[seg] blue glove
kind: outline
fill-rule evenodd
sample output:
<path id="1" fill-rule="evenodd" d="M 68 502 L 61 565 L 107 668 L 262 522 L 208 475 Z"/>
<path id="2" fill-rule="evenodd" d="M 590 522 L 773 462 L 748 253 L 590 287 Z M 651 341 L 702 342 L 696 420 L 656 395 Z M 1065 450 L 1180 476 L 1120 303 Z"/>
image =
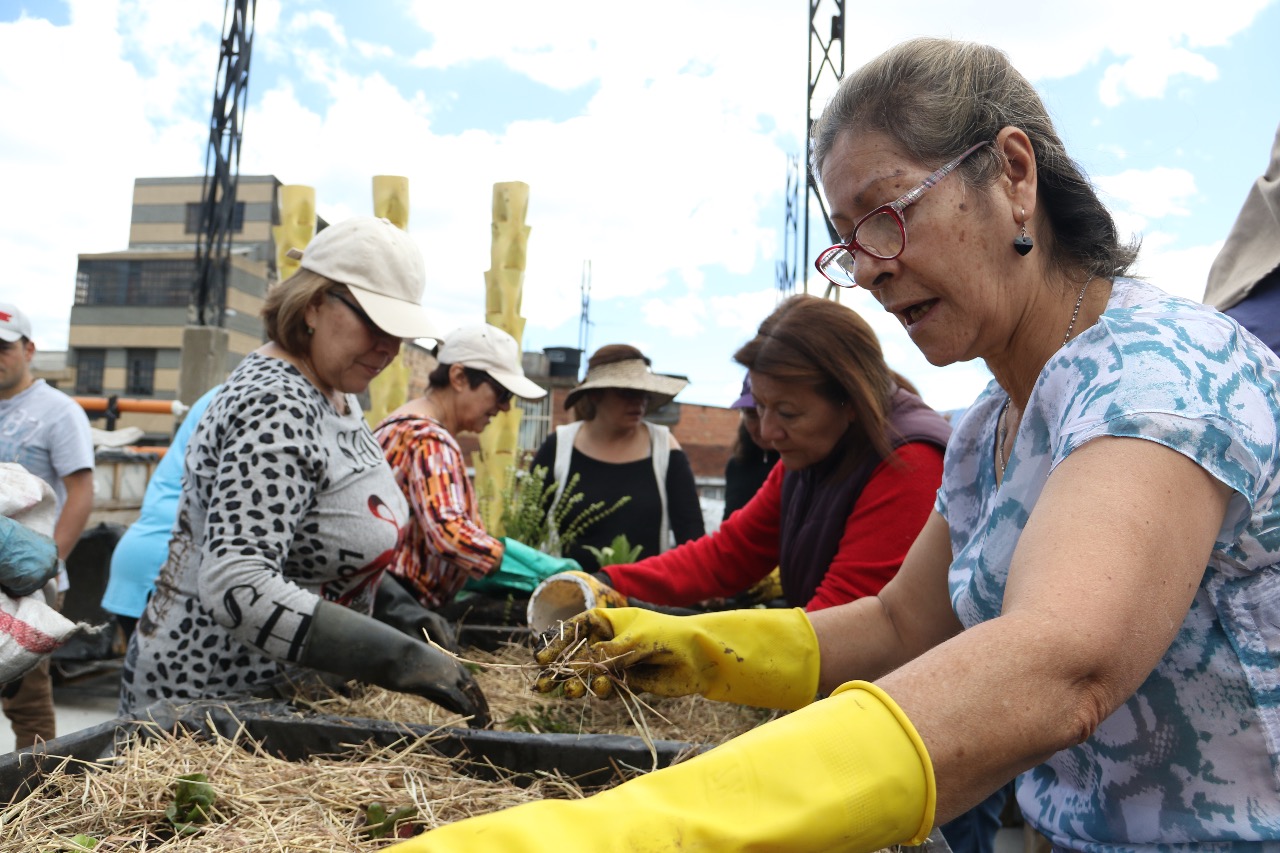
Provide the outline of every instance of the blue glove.
<path id="1" fill-rule="evenodd" d="M 15 598 L 30 594 L 42 588 L 46 582 L 56 575 L 58 567 L 57 547 L 52 539 L 36 532 L 7 517 L 0 517 L 0 587 Z"/>

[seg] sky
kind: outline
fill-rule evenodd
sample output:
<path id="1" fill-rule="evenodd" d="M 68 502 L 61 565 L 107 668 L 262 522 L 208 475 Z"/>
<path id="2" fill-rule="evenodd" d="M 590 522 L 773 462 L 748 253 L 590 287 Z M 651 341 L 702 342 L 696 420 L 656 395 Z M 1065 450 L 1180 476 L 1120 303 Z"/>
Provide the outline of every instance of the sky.
<path id="1" fill-rule="evenodd" d="M 410 179 L 410 231 L 427 257 L 426 304 L 447 328 L 483 321 L 494 183 L 520 181 L 530 184 L 528 262 L 523 289 L 524 349 L 578 345 L 585 283 L 589 281 L 587 353 L 606 343 L 633 343 L 651 356 L 655 370 L 689 376 L 681 401 L 726 406 L 736 398 L 743 373 L 731 357 L 778 301 L 777 268 L 786 251 L 785 206 L 788 160 L 803 153 L 809 55 L 807 0 L 650 0 L 644 4 L 430 0 L 258 0 L 239 171 L 315 187 L 318 213 L 330 222 L 372 212 L 372 176 L 386 174 Z M 903 39 L 923 34 L 968 39 L 1000 46 L 1039 89 L 1071 154 L 1092 178 L 1123 232 L 1143 240 L 1137 272 L 1170 292 L 1199 300 L 1209 268 L 1251 184 L 1264 169 L 1280 116 L 1280 0 L 1091 0 L 1016 5 L 960 0 L 860 4 L 849 0 L 844 62 L 849 71 Z M 78 253 L 114 252 L 127 246 L 133 180 L 139 177 L 203 175 L 225 7 L 221 0 L 0 0 L 0 259 L 0 298 L 28 312 L 39 349 L 65 349 Z M 965 407 L 991 378 L 980 361 L 934 368 L 916 351 L 897 321 L 861 290 L 841 296 L 872 323 L 891 363 L 939 410 Z M 824 293 L 811 261 L 828 241 L 815 204 L 798 289 Z M 837 4 L 819 0 L 817 19 L 824 30 Z"/>

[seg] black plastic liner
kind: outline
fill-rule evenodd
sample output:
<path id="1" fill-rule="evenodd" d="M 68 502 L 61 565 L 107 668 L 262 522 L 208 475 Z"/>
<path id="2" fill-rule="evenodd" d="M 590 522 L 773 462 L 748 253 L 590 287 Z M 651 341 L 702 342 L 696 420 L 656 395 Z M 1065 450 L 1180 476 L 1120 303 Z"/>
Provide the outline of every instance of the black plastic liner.
<path id="1" fill-rule="evenodd" d="M 287 760 L 301 760 L 312 756 L 342 754 L 353 745 L 370 741 L 384 747 L 432 736 L 430 747 L 447 756 L 469 759 L 468 770 L 478 776 L 495 776 L 488 764 L 518 776 L 555 771 L 575 779 L 583 787 L 603 786 L 617 779 L 619 769 L 651 770 L 655 761 L 647 743 L 636 737 L 613 735 L 536 734 L 415 725 L 378 720 L 306 713 L 279 702 L 251 701 L 238 704 L 205 700 L 189 704 L 157 703 L 134 719 L 118 719 L 60 737 L 32 749 L 0 755 L 0 803 L 11 805 L 28 796 L 43 776 L 62 766 L 66 758 L 74 759 L 63 771 L 82 772 L 81 762 L 96 762 L 113 756 L 118 745 L 135 735 L 144 738 L 163 732 L 209 736 L 214 733 L 230 738 L 242 731 L 269 752 Z M 653 742 L 658 767 L 668 766 L 681 753 L 690 750 L 690 744 L 659 740 Z"/>

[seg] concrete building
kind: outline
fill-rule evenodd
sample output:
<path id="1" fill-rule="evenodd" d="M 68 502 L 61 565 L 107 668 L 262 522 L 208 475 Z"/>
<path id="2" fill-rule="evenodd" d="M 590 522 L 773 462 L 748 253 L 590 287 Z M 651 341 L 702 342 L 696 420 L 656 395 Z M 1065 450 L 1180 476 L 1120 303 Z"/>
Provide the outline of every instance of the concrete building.
<path id="1" fill-rule="evenodd" d="M 74 374 L 73 386 L 66 389 L 76 395 L 168 400 L 178 399 L 183 340 L 196 279 L 195 249 L 200 227 L 203 177 L 136 178 L 127 250 L 78 256 L 75 301 L 70 318 L 67 364 Z M 249 352 L 261 345 L 263 339 L 260 309 L 269 283 L 276 279 L 275 247 L 271 228 L 278 220 L 278 194 L 281 182 L 272 175 L 239 177 L 230 264 L 225 295 L 220 305 L 227 346 L 222 366 L 227 373 Z M 158 440 L 172 435 L 173 419 L 171 415 L 122 414 L 116 427 L 137 426 Z M 195 398 L 204 388 L 181 396 Z"/>

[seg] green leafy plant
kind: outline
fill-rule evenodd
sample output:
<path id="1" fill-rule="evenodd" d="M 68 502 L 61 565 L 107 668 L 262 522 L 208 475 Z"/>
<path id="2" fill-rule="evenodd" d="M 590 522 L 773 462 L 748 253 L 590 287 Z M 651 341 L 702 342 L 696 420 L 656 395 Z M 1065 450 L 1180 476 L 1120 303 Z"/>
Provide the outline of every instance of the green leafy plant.
<path id="1" fill-rule="evenodd" d="M 208 777 L 201 772 L 178 777 L 175 789 L 174 801 L 166 808 L 165 816 L 179 835 L 192 835 L 199 831 L 199 825 L 208 823 L 211 819 L 216 797 L 215 789 L 208 781 Z"/>
<path id="2" fill-rule="evenodd" d="M 505 535 L 543 552 L 559 556 L 568 550 L 597 522 L 615 512 L 630 501 L 630 496 L 624 496 L 608 506 L 601 500 L 582 507 L 585 496 L 577 488 L 580 477 L 577 473 L 571 475 L 553 512 L 547 511 L 557 490 L 557 482 L 551 479 L 546 466 L 535 466 L 531 471 L 519 466 L 513 466 L 508 472 L 501 502 L 502 512 L 500 523 Z"/>
<path id="3" fill-rule="evenodd" d="M 603 501 L 593 502 L 572 515 L 573 510 L 586 498 L 576 488 L 580 476 L 575 472 L 567 482 L 560 501 L 553 512 L 548 535 L 549 547 L 542 549 L 558 556 L 569 550 L 594 524 L 614 513 L 631 500 L 630 496 L 623 496 L 607 508 Z"/>
<path id="4" fill-rule="evenodd" d="M 401 807 L 392 812 L 388 812 L 387 807 L 380 802 L 374 802 L 365 807 L 365 816 L 366 824 L 363 831 L 368 839 L 379 839 L 389 837 L 398 837 L 397 824 L 413 819 L 417 813 L 417 809 L 414 805 Z"/>
<path id="5" fill-rule="evenodd" d="M 630 544 L 626 534 L 620 534 L 615 537 L 610 545 L 603 548 L 597 548 L 589 545 L 584 546 L 596 559 L 601 568 L 607 566 L 633 563 L 637 561 L 644 546 Z"/>
<path id="6" fill-rule="evenodd" d="M 85 851 L 92 851 L 98 844 L 99 840 L 84 834 L 77 834 L 65 842 L 68 846 L 60 844 L 57 848 L 52 849 L 47 853 L 85 853 Z"/>
<path id="7" fill-rule="evenodd" d="M 548 470 L 543 466 L 536 466 L 530 471 L 520 466 L 514 466 L 507 471 L 507 484 L 502 497 L 501 527 L 505 535 L 537 549 L 544 550 L 548 537 L 546 518 L 546 508 L 555 493 L 556 483 L 548 478 Z"/>

